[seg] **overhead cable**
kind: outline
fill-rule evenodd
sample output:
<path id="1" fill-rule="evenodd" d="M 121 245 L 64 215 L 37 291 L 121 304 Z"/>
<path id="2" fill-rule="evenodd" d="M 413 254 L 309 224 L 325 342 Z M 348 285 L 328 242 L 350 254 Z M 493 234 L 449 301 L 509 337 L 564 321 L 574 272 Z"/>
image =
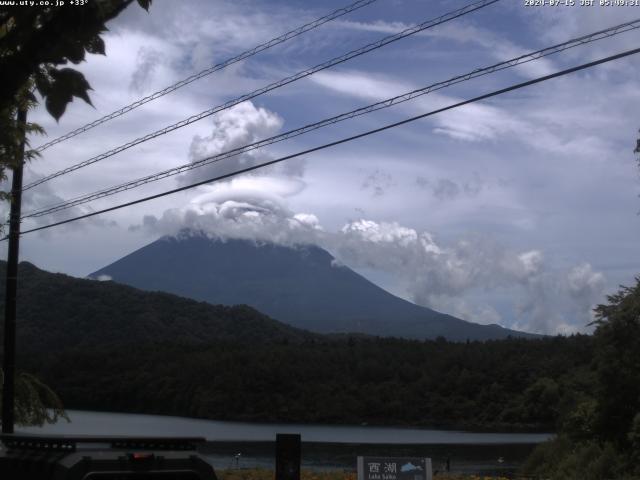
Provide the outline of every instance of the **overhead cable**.
<path id="1" fill-rule="evenodd" d="M 640 53 L 640 47 L 573 67 L 498 90 L 444 107 L 355 135 L 272 160 L 204 180 L 149 196 L 92 212 L 57 222 L 23 231 L 22 234 L 30 233 L 55 227 L 146 202 L 169 195 L 219 181 L 295 158 L 359 139 L 450 110 L 523 88 L 605 63 Z M 5 237 L 1 240 L 5 240 L 9 237 Z"/>
<path id="2" fill-rule="evenodd" d="M 640 28 L 640 18 L 622 24 L 569 40 L 565 42 L 507 60 L 487 67 L 479 68 L 467 73 L 400 95 L 301 127 L 246 145 L 189 163 L 178 166 L 88 194 L 76 197 L 63 202 L 24 214 L 23 219 L 42 216 L 54 213 L 141 186 L 156 181 L 186 172 L 193 169 L 216 163 L 229 158 L 279 142 L 340 122 L 359 116 L 390 107 L 456 84 L 529 62 L 579 46 L 614 36 L 626 32 Z"/>
<path id="3" fill-rule="evenodd" d="M 501 0 L 481 0 L 404 30 L 399 33 L 391 35 L 330 60 L 282 79 L 266 86 L 190 117 L 183 120 L 114 148 L 108 151 L 39 179 L 24 186 L 22 191 L 25 191 L 50 180 L 103 160 L 135 146 L 188 125 L 198 121 L 268 92 L 311 75 L 317 72 L 345 62 L 351 59 L 362 55 L 409 36 L 460 17 L 486 7 Z"/>
<path id="4" fill-rule="evenodd" d="M 50 147 L 81 134 L 113 119 L 121 116 L 147 103 L 164 96 L 193 82 L 273 47 L 301 35 L 326 23 L 373 3 L 378 0 L 359 0 L 349 5 L 336 10 L 324 16 L 252 48 L 224 61 L 209 67 L 199 72 L 162 89 L 106 115 L 39 146 L 36 151 L 41 152 Z"/>

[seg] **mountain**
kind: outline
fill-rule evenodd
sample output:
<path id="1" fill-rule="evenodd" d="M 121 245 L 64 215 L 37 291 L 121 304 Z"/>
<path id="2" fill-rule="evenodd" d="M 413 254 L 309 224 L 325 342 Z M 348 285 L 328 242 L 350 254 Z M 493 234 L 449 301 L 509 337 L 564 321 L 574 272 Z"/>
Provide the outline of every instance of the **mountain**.
<path id="1" fill-rule="evenodd" d="M 17 326 L 17 348 L 21 353 L 50 352 L 73 349 L 89 351 L 104 347 L 157 343 L 206 344 L 214 341 L 244 344 L 288 341 L 293 343 L 317 337 L 276 321 L 247 306 L 224 306 L 195 301 L 166 293 L 142 291 L 128 286 L 55 274 L 40 270 L 30 263 L 22 262 L 19 267 Z M 0 308 L 4 308 L 6 262 L 0 262 Z"/>
<path id="2" fill-rule="evenodd" d="M 257 243 L 246 240 L 217 240 L 195 232 L 182 232 L 178 236 L 162 238 L 91 274 L 91 278 L 109 278 L 116 282 L 151 291 L 163 291 L 215 304 L 247 304 L 270 316 L 293 326 L 321 333 L 340 332 L 358 332 L 373 335 L 425 339 L 441 336 L 455 341 L 498 339 L 510 336 L 531 336 L 495 325 L 480 325 L 469 322 L 419 306 L 390 294 L 347 267 L 339 265 L 327 251 L 315 246 L 286 247 L 268 243 Z"/>

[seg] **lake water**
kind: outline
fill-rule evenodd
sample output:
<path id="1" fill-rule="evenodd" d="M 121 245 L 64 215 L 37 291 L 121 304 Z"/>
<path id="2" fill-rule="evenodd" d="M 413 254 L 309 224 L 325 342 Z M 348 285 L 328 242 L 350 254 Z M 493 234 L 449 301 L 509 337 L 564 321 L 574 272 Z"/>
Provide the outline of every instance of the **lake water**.
<path id="1" fill-rule="evenodd" d="M 15 430 L 23 433 L 161 436 L 198 436 L 206 438 L 208 442 L 201 450 L 216 468 L 243 467 L 259 467 L 272 468 L 274 464 L 274 441 L 277 433 L 300 433 L 303 441 L 303 468 L 320 469 L 355 469 L 355 458 L 359 455 L 424 456 L 433 458 L 435 470 L 449 458 L 452 471 L 468 473 L 509 473 L 515 471 L 537 443 L 547 440 L 552 434 L 502 433 L 481 433 L 458 431 L 365 426 L 286 424 L 264 424 L 216 421 L 166 416 L 95 412 L 69 410 L 70 423 L 64 421 L 42 427 L 22 427 Z"/>

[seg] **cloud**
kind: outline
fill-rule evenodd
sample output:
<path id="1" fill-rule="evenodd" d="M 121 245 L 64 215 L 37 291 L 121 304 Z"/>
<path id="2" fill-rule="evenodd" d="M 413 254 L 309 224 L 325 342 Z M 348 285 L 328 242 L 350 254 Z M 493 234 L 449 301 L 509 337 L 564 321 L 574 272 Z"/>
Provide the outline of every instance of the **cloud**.
<path id="1" fill-rule="evenodd" d="M 185 228 L 207 232 L 218 232 L 220 237 L 249 238 L 264 241 L 291 243 L 307 241 L 306 232 L 317 227 L 317 219 L 311 214 L 294 214 L 287 209 L 285 198 L 298 194 L 306 188 L 304 177 L 304 160 L 276 165 L 213 184 L 199 187 L 199 193 L 185 207 L 168 209 L 160 216 L 145 216 L 142 225 L 135 225 L 130 228 L 136 230 L 143 229 L 166 234 L 174 234 Z M 189 150 L 189 157 L 192 163 L 204 158 L 231 150 L 274 135 L 282 128 L 283 120 L 278 115 L 264 108 L 259 108 L 249 101 L 229 109 L 214 117 L 210 135 L 194 135 Z M 240 154 L 228 160 L 199 167 L 182 174 L 178 179 L 179 184 L 189 184 L 208 179 L 236 169 L 265 162 L 273 158 L 268 151 L 261 149 Z M 289 240 L 282 233 L 289 230 L 300 233 L 301 237 Z"/>
<path id="2" fill-rule="evenodd" d="M 603 296 L 605 281 L 603 273 L 593 271 L 591 265 L 584 263 L 567 271 L 555 270 L 544 261 L 544 254 L 541 250 L 514 251 L 490 238 L 471 235 L 447 245 L 437 242 L 433 235 L 393 223 L 380 223 L 369 220 L 359 220 L 343 227 L 341 236 L 332 237 L 334 243 L 330 245 L 342 262 L 352 267 L 363 267 L 382 270 L 397 275 L 406 286 L 407 292 L 416 303 L 449 312 L 462 318 L 478 322 L 497 323 L 539 333 L 565 333 L 572 329 L 584 331 L 591 318 L 590 314 L 595 302 Z M 507 298 L 517 298 L 516 303 L 511 306 L 512 318 L 498 312 L 485 298 L 502 290 Z"/>
<path id="3" fill-rule="evenodd" d="M 134 230 L 144 230 L 153 234 L 174 235 L 186 229 L 204 233 L 217 238 L 240 238 L 287 245 L 314 243 L 322 229 L 316 216 L 309 213 L 294 213 L 286 205 L 286 197 L 296 194 L 306 187 L 304 182 L 298 178 L 275 174 L 258 176 L 246 175 L 212 185 L 200 187 L 200 194 L 195 197 L 184 207 L 168 209 L 161 216 L 146 215 L 141 225 L 129 227 Z"/>
<path id="4" fill-rule="evenodd" d="M 598 304 L 602 302 L 604 294 L 606 290 L 606 277 L 600 272 L 595 272 L 590 264 L 586 262 L 572 268 L 567 275 L 567 289 L 573 301 L 576 310 L 579 314 L 583 314 L 593 321 L 593 308 Z"/>
<path id="5" fill-rule="evenodd" d="M 439 202 L 454 201 L 462 198 L 475 199 L 485 191 L 492 189 L 497 189 L 505 187 L 507 183 L 504 179 L 490 180 L 481 177 L 477 172 L 473 172 L 473 174 L 465 179 L 459 179 L 442 177 L 434 179 L 430 179 L 421 175 L 415 176 L 415 184 L 421 189 L 430 192 Z"/>
<path id="6" fill-rule="evenodd" d="M 337 265 L 387 272 L 398 279 L 414 302 L 478 323 L 495 323 L 540 333 L 566 333 L 583 329 L 590 320 L 589 313 L 595 301 L 603 294 L 604 276 L 585 263 L 566 271 L 555 271 L 546 263 L 540 250 L 513 251 L 487 237 L 470 236 L 448 244 L 437 242 L 434 235 L 392 222 L 379 222 L 363 219 L 348 223 L 336 232 L 327 231 L 314 214 L 296 213 L 287 208 L 284 195 L 292 193 L 286 183 L 278 184 L 282 179 L 266 177 L 259 178 L 238 179 L 226 185 L 210 187 L 185 207 L 167 210 L 159 217 L 147 216 L 139 227 L 153 234 L 176 235 L 186 230 L 202 233 L 214 238 L 239 238 L 290 246 L 302 244 L 316 244 L 331 251 L 337 258 Z M 497 291 L 502 291 L 511 303 L 508 309 L 499 310 L 486 299 Z"/>
<path id="7" fill-rule="evenodd" d="M 453 199 L 460 195 L 461 191 L 462 191 L 458 184 L 448 179 L 441 179 L 433 186 L 433 193 L 435 197 L 441 200 Z"/>
<path id="8" fill-rule="evenodd" d="M 204 158 L 227 152 L 275 135 L 282 128 L 283 120 L 276 114 L 264 108 L 257 108 L 250 100 L 222 112 L 213 118 L 211 132 L 208 136 L 195 135 L 189 148 L 189 158 L 192 164 Z M 229 170 L 228 164 L 233 165 L 234 169 L 258 164 L 273 159 L 263 148 L 243 153 L 232 158 L 193 169 L 180 176 L 180 183 L 189 184 L 217 176 Z M 275 168 L 284 169 L 291 174 L 293 171 L 290 166 Z M 296 175 L 300 176 L 302 172 L 298 171 Z"/>
<path id="9" fill-rule="evenodd" d="M 60 204 L 66 201 L 56 193 L 51 184 L 48 182 L 27 190 L 23 192 L 22 199 L 22 216 L 27 215 L 32 212 Z M 31 217 L 25 222 L 34 222 L 30 225 L 41 226 L 47 225 L 74 217 L 83 215 L 91 212 L 92 208 L 88 206 L 74 206 L 64 210 L 58 211 L 44 216 L 36 217 Z M 82 222 L 73 222 L 63 225 L 61 228 L 66 231 L 79 230 L 84 229 L 88 225 L 100 227 L 114 227 L 118 225 L 115 221 L 97 217 L 91 217 Z M 37 174 L 32 168 L 28 167 L 31 179 L 38 179 L 43 178 L 43 175 Z M 43 236 L 50 236 L 50 231 L 44 230 L 38 233 Z M 22 229 L 25 230 L 29 227 L 23 226 Z"/>
<path id="10" fill-rule="evenodd" d="M 202 233 L 214 238 L 239 238 L 290 246 L 301 244 L 316 244 L 332 252 L 340 265 L 386 273 L 397 279 L 409 298 L 421 305 L 444 311 L 465 319 L 481 323 L 497 323 L 539 333 L 557 333 L 583 329 L 590 319 L 589 312 L 597 295 L 602 295 L 604 276 L 585 263 L 563 271 L 554 271 L 546 261 L 542 249 L 512 250 L 488 235 L 461 234 L 456 241 L 439 242 L 432 233 L 405 226 L 397 222 L 382 222 L 364 218 L 350 222 L 337 229 L 326 229 L 315 214 L 308 212 L 296 212 L 289 207 L 289 199 L 300 195 L 307 188 L 304 166 L 289 169 L 285 166 L 261 170 L 202 187 L 187 205 L 166 210 L 160 215 L 146 215 L 141 223 L 130 228 L 157 235 L 179 235 L 188 231 Z M 275 134 L 282 128 L 283 120 L 275 113 L 247 102 L 215 116 L 210 135 L 195 135 L 188 151 L 192 162 Z M 423 189 L 428 189 L 439 202 L 450 201 L 463 196 L 474 198 L 493 184 L 473 172 L 462 179 L 416 177 L 415 183 Z M 366 176 L 360 187 L 379 197 L 395 184 L 394 176 L 378 167 Z M 183 184 L 195 182 L 219 174 L 229 167 L 223 162 L 186 172 L 178 181 Z M 232 164 L 252 165 L 272 158 L 267 150 L 243 153 Z"/>
<path id="11" fill-rule="evenodd" d="M 371 191 L 372 196 L 377 197 L 383 196 L 388 189 L 395 185 L 393 177 L 390 173 L 379 170 L 381 169 L 377 169 L 366 176 L 361 185 L 361 189 Z"/>
<path id="12" fill-rule="evenodd" d="M 371 101 L 379 101 L 414 90 L 416 87 L 384 74 L 376 74 L 369 72 L 350 70 L 342 70 L 340 71 L 322 71 L 317 73 L 310 77 L 311 81 L 325 88 L 344 94 Z"/>
<path id="13" fill-rule="evenodd" d="M 127 9 L 114 24 L 114 29 L 119 32 L 134 30 L 157 36 L 159 32 L 172 39 L 172 43 L 185 52 L 179 66 L 184 70 L 198 71 L 234 56 L 241 52 L 271 39 L 326 13 L 323 8 L 313 11 L 311 6 L 305 5 L 303 9 L 284 5 L 269 4 L 264 9 L 258 4 L 250 5 L 228 1 L 212 2 L 208 0 L 190 0 L 187 4 L 164 0 L 150 10 L 150 14 L 135 8 Z M 327 34 L 309 32 L 295 41 L 278 48 L 299 51 L 314 47 L 318 40 Z"/>
<path id="14" fill-rule="evenodd" d="M 162 60 L 162 55 L 159 51 L 151 47 L 141 47 L 138 51 L 136 68 L 133 72 L 129 88 L 136 93 L 140 94 L 145 91 L 155 71 Z"/>
<path id="15" fill-rule="evenodd" d="M 510 282 L 524 283 L 527 277 L 536 273 L 529 267 L 528 256 L 509 251 L 489 239 L 480 237 L 469 237 L 445 246 L 437 242 L 431 233 L 418 231 L 393 222 L 389 223 L 366 220 L 359 220 L 345 225 L 342 229 L 343 238 L 337 248 L 338 255 L 346 263 L 357 266 L 373 267 L 388 271 L 402 272 L 409 284 L 410 293 L 418 303 L 427 304 L 439 295 L 452 296 L 460 295 L 478 286 L 488 289 L 506 285 Z"/>
<path id="16" fill-rule="evenodd" d="M 200 230 L 222 237 L 251 238 L 259 241 L 290 242 L 308 241 L 305 231 L 317 228 L 317 220 L 312 214 L 295 214 L 286 207 L 286 198 L 298 194 L 306 188 L 304 180 L 304 161 L 276 165 L 216 183 L 199 187 L 199 193 L 185 207 L 168 209 L 160 216 L 149 215 L 144 218 L 142 225 L 132 225 L 131 230 L 142 229 L 164 234 L 175 234 L 183 229 Z M 201 159 L 238 148 L 274 135 L 282 128 L 283 120 L 276 114 L 264 108 L 258 108 L 250 100 L 222 112 L 214 117 L 210 135 L 194 135 L 189 148 L 189 158 L 192 164 Z M 192 184 L 240 168 L 265 162 L 273 158 L 265 148 L 244 153 L 224 161 L 189 170 L 177 178 L 180 184 Z M 301 237 L 289 241 L 282 233 L 289 230 L 300 233 Z"/>
<path id="17" fill-rule="evenodd" d="M 524 90 L 529 93 L 521 100 L 517 98 L 507 102 L 505 97 L 499 102 L 485 101 L 466 105 L 434 115 L 427 120 L 431 124 L 433 133 L 461 142 L 482 144 L 486 146 L 497 143 L 523 146 L 541 153 L 575 157 L 601 158 L 611 153 L 611 144 L 602 135 L 603 130 L 618 122 L 620 108 L 612 105 L 617 104 L 626 109 L 625 99 L 639 96 L 636 91 L 625 87 L 612 92 L 608 97 L 587 98 L 584 93 L 575 89 L 576 77 L 553 80 L 553 88 Z M 363 71 L 347 70 L 321 72 L 311 78 L 313 82 L 336 93 L 372 102 L 379 101 L 423 87 L 428 84 L 412 84 L 391 76 Z M 406 114 L 421 114 L 461 102 L 467 98 L 434 92 L 395 106 L 389 110 L 399 109 Z M 562 127 L 569 124 L 577 125 L 576 129 L 570 130 Z M 605 88 L 606 81 L 596 83 Z M 564 109 L 558 109 L 557 104 L 564 104 Z M 482 91 L 491 91 L 492 87 Z"/>
<path id="18" fill-rule="evenodd" d="M 433 298 L 431 306 L 456 317 L 484 325 L 502 325 L 512 327 L 505 320 L 505 318 L 493 307 L 485 303 L 476 304 L 463 298 L 456 298 L 441 295 Z M 528 331 L 530 330 L 529 325 L 525 325 L 518 329 Z"/>
<path id="19" fill-rule="evenodd" d="M 418 33 L 417 36 L 443 41 L 443 47 L 450 49 L 452 42 L 468 50 L 469 46 L 479 47 L 495 61 L 500 62 L 538 50 L 538 46 L 527 48 L 515 43 L 508 38 L 491 30 L 480 27 L 465 20 L 443 24 L 434 29 L 428 29 Z M 414 26 L 407 23 L 382 21 L 362 22 L 347 20 L 338 20 L 335 25 L 351 30 L 389 34 L 395 34 Z M 525 77 L 536 77 L 551 73 L 554 69 L 554 62 L 546 57 L 536 61 L 523 64 L 513 70 Z M 472 65 L 474 69 L 491 64 L 487 63 L 486 65 Z M 565 36 L 564 41 L 570 38 Z"/>
<path id="20" fill-rule="evenodd" d="M 556 42 L 571 37 L 583 35 L 619 24 L 630 21 L 629 9 L 621 7 L 615 8 L 608 6 L 599 6 L 597 1 L 592 7 L 572 8 L 555 11 L 551 9 L 521 9 L 516 11 L 533 29 L 546 42 Z M 619 47 L 627 46 L 636 42 L 640 36 L 637 31 L 633 31 L 605 42 L 598 42 L 583 50 L 578 54 L 573 54 L 583 57 L 595 58 L 601 55 L 612 45 Z M 615 63 L 605 68 L 616 68 Z"/>
<path id="21" fill-rule="evenodd" d="M 539 129 L 511 114 L 508 110 L 483 103 L 475 103 L 444 112 L 429 118 L 433 126 L 433 133 L 445 135 L 457 140 L 474 142 L 495 140 L 505 135 L 516 135 L 518 139 L 530 142 L 531 132 Z M 321 72 L 313 76 L 311 80 L 319 85 L 338 93 L 370 101 L 382 101 L 394 96 L 399 95 L 427 86 L 428 84 L 420 85 L 408 84 L 401 80 L 379 75 L 372 75 L 366 72 L 349 71 Z M 395 107 L 413 112 L 423 113 L 460 102 L 464 99 L 435 92 Z"/>

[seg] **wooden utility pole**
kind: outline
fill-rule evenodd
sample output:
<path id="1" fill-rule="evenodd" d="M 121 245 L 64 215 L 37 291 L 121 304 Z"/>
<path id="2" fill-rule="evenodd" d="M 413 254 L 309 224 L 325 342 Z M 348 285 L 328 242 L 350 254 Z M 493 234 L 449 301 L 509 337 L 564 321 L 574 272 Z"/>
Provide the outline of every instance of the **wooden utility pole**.
<path id="1" fill-rule="evenodd" d="M 26 123 L 27 113 L 26 108 L 19 108 L 17 116 L 17 123 L 21 136 L 20 143 L 13 171 L 11 201 L 6 278 L 3 369 L 2 412 L 2 433 L 14 433 L 15 413 L 15 359 L 16 327 L 16 305 L 18 270 L 21 208 L 24 157 L 26 134 Z"/>

